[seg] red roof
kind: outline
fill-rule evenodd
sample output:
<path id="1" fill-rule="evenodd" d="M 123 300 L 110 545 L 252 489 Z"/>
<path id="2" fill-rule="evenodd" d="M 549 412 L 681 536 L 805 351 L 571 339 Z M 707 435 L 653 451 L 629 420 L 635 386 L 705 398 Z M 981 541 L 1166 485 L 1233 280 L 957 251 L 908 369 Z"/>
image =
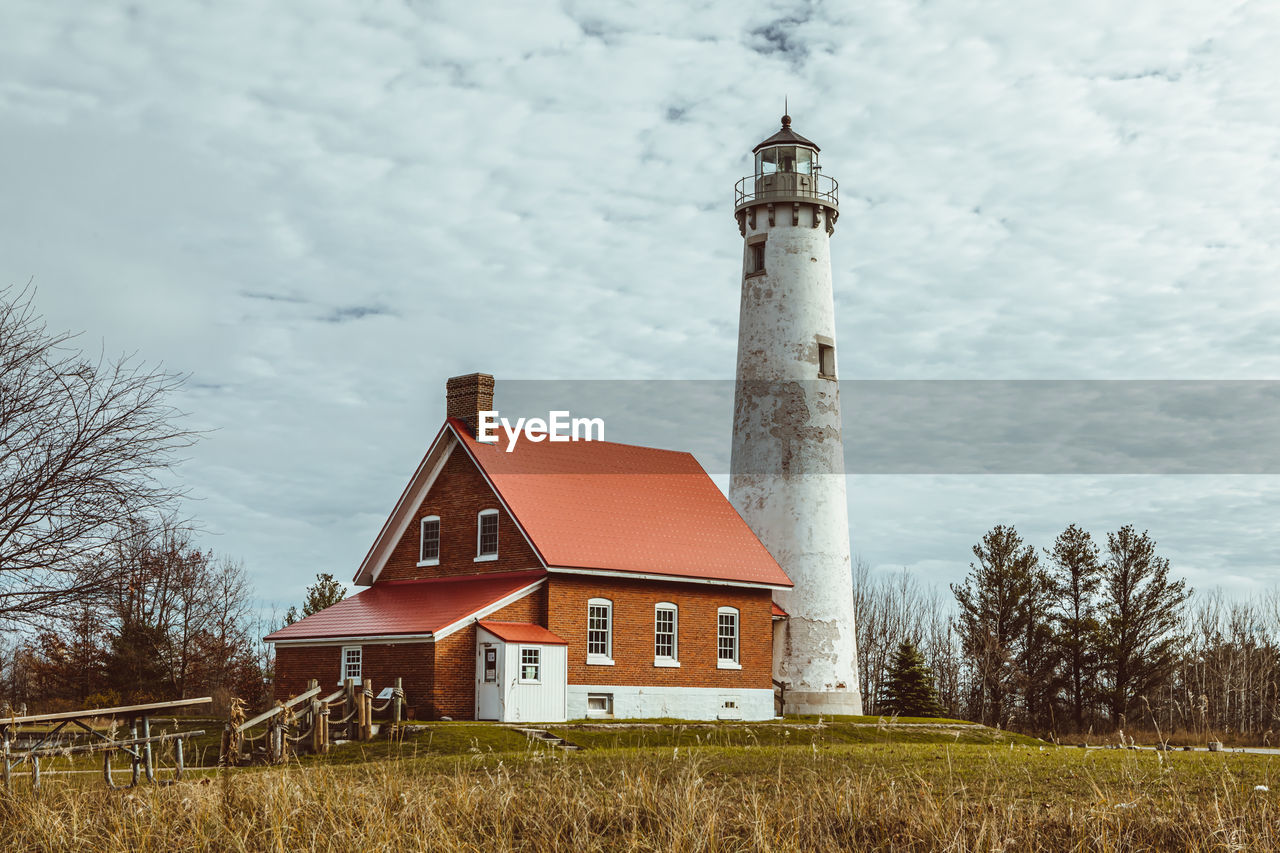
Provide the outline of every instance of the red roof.
<path id="1" fill-rule="evenodd" d="M 479 443 L 459 421 L 448 421 L 549 567 L 593 569 L 790 587 L 793 583 L 691 454 L 601 441 L 557 442 L 520 440 L 509 453 L 504 445 Z"/>
<path id="2" fill-rule="evenodd" d="M 477 624 L 497 637 L 507 642 L 526 643 L 533 643 L 547 645 L 568 645 L 567 641 L 543 627 L 532 623 L 491 621 L 487 620 L 479 620 Z"/>
<path id="3" fill-rule="evenodd" d="M 533 571 L 409 581 L 389 581 L 381 582 L 332 606 L 268 635 L 269 641 L 346 637 L 425 634 L 437 632 L 483 610 L 488 606 L 538 582 L 547 573 L 541 569 Z"/>
<path id="4" fill-rule="evenodd" d="M 771 603 L 773 617 L 788 617 L 789 615 L 786 611 L 779 606 L 776 602 Z"/>

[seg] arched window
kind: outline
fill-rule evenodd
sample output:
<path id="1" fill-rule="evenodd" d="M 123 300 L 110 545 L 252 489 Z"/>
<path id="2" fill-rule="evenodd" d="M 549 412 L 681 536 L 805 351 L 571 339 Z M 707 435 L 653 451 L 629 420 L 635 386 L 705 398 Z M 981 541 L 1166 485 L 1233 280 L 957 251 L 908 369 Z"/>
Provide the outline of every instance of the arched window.
<path id="1" fill-rule="evenodd" d="M 661 602 L 655 605 L 655 631 L 654 636 L 655 666 L 679 666 L 678 657 L 678 606 L 670 602 Z"/>
<path id="2" fill-rule="evenodd" d="M 739 658 L 739 611 L 732 607 L 720 607 L 717 614 L 718 618 L 717 633 L 717 668 L 741 669 Z"/>
<path id="3" fill-rule="evenodd" d="M 420 525 L 420 559 L 418 565 L 423 566 L 438 565 L 440 554 L 440 517 L 432 515 L 422 518 Z"/>
<path id="4" fill-rule="evenodd" d="M 499 540 L 498 533 L 498 509 L 485 509 L 478 514 L 477 533 L 477 554 L 475 561 L 497 560 Z"/>
<path id="5" fill-rule="evenodd" d="M 612 665 L 612 601 L 601 598 L 591 598 L 588 603 L 587 624 L 587 664 L 597 664 Z"/>

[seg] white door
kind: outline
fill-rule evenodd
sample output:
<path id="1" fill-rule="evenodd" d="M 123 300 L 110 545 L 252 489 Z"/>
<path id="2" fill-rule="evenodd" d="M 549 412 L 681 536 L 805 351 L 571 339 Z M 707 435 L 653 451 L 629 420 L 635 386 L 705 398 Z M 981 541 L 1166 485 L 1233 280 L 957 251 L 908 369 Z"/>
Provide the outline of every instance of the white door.
<path id="1" fill-rule="evenodd" d="M 505 655 L 499 644 L 479 642 L 477 646 L 476 707 L 476 717 L 480 720 L 501 720 L 501 703 L 500 688 Z"/>

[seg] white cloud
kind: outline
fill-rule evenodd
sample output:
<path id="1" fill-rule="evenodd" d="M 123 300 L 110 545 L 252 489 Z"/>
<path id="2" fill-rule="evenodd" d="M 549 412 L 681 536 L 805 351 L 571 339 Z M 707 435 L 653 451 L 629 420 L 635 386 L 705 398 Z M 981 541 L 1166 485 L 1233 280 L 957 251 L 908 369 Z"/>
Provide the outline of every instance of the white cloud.
<path id="1" fill-rule="evenodd" d="M 212 434 L 185 469 L 217 548 L 245 558 L 265 596 L 288 600 L 316 570 L 351 573 L 440 420 L 444 377 L 480 368 L 508 378 L 728 377 L 734 358 L 740 252 L 729 195 L 754 143 L 773 130 L 785 94 L 800 131 L 823 146 L 826 170 L 842 182 L 842 214 L 833 245 L 844 377 L 869 378 L 1271 378 L 1280 373 L 1275 130 L 1280 121 L 1275 5 L 1242 2 L 1017 4 L 875 2 L 839 8 L 811 3 L 613 4 L 300 3 L 78 4 L 11 1 L 0 37 L 0 132 L 8 155 L 0 165 L 0 283 L 36 281 L 50 322 L 194 374 L 183 403 Z M 854 499 L 856 546 L 878 565 L 965 566 L 968 546 L 992 523 L 1009 481 L 993 477 L 956 491 L 897 477 Z M 1191 541 L 1188 528 L 1232 537 L 1231 562 L 1261 580 L 1271 559 L 1275 489 L 1264 479 L 1246 489 L 1163 479 L 1142 489 L 1153 534 L 1215 578 L 1209 541 Z M 1099 529 L 1135 519 L 1134 487 L 1083 478 L 1070 488 L 1089 497 Z M 1072 504 L 1037 500 L 1037 486 L 1021 489 L 1006 518 L 1043 532 L 1080 520 Z"/>

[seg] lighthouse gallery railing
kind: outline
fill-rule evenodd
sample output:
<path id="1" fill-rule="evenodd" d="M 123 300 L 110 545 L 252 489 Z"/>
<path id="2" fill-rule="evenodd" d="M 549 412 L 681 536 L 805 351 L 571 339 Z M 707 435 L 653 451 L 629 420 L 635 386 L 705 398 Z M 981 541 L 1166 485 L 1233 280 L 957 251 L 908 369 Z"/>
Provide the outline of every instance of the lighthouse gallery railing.
<path id="1" fill-rule="evenodd" d="M 748 203 L 784 199 L 809 198 L 829 204 L 834 207 L 838 207 L 838 184 L 836 180 L 820 173 L 808 175 L 796 173 L 778 172 L 761 176 L 749 175 L 739 180 L 735 186 L 735 208 Z"/>

